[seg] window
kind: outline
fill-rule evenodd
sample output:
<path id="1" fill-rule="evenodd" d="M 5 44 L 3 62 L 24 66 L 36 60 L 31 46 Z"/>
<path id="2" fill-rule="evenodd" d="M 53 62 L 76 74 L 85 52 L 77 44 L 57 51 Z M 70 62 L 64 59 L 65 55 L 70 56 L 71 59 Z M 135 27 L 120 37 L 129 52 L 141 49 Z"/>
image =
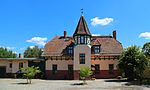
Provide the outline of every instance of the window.
<path id="1" fill-rule="evenodd" d="M 109 74 L 112 74 L 114 69 L 114 64 L 109 64 Z"/>
<path id="2" fill-rule="evenodd" d="M 57 65 L 55 63 L 52 67 L 52 73 L 55 74 L 57 73 Z"/>
<path id="3" fill-rule="evenodd" d="M 68 48 L 68 54 L 71 55 L 73 54 L 73 48 L 74 47 L 70 46 Z"/>
<path id="4" fill-rule="evenodd" d="M 10 63 L 9 66 L 9 68 L 12 68 L 12 63 Z"/>
<path id="5" fill-rule="evenodd" d="M 80 64 L 85 64 L 85 54 L 80 54 L 79 56 Z"/>
<path id="6" fill-rule="evenodd" d="M 86 37 L 82 36 L 80 38 L 80 44 L 85 44 L 85 38 Z"/>
<path id="7" fill-rule="evenodd" d="M 95 73 L 100 73 L 100 65 L 99 64 L 95 64 Z"/>
<path id="8" fill-rule="evenodd" d="M 23 62 L 20 62 L 19 65 L 19 69 L 23 68 Z"/>
<path id="9" fill-rule="evenodd" d="M 97 45 L 95 46 L 94 47 L 94 54 L 96 54 L 100 53 L 100 47 L 101 46 Z"/>
<path id="10" fill-rule="evenodd" d="M 73 65 L 68 65 L 68 72 L 69 74 L 73 74 Z"/>

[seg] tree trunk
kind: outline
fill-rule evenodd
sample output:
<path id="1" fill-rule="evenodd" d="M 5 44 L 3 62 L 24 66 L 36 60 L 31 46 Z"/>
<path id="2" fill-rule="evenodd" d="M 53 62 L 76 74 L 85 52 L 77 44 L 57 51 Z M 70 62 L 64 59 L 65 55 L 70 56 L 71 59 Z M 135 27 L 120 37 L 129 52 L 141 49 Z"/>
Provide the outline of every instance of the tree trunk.
<path id="1" fill-rule="evenodd" d="M 27 85 L 29 83 L 28 80 L 28 76 L 27 79 Z"/>
<path id="2" fill-rule="evenodd" d="M 31 79 L 29 79 L 30 83 L 31 85 Z"/>

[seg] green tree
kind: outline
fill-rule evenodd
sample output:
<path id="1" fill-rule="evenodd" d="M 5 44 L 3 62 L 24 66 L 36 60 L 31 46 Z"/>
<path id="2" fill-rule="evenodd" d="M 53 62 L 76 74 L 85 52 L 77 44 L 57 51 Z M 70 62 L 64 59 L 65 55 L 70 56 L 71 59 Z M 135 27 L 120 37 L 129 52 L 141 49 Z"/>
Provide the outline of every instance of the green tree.
<path id="1" fill-rule="evenodd" d="M 145 55 L 150 58 L 150 42 L 148 42 L 144 44 L 142 49 Z"/>
<path id="2" fill-rule="evenodd" d="M 42 49 L 37 46 L 32 47 L 34 48 L 27 47 L 27 48 L 24 53 L 24 57 L 27 58 L 41 58 L 42 50 Z"/>
<path id="3" fill-rule="evenodd" d="M 36 74 L 41 72 L 39 69 L 39 67 L 35 67 L 33 66 L 31 67 L 21 68 L 21 71 L 24 73 L 23 76 L 26 77 L 27 81 L 27 83 L 31 84 L 31 80 L 35 77 Z"/>
<path id="4" fill-rule="evenodd" d="M 144 72 L 144 78 L 150 78 L 150 72 L 149 74 L 150 70 L 150 42 L 148 42 L 144 44 L 142 50 L 146 56 L 148 60 L 148 65 L 145 71 Z"/>
<path id="5" fill-rule="evenodd" d="M 86 78 L 90 76 L 91 74 L 92 76 L 93 71 L 92 73 L 91 68 L 87 67 L 81 67 L 80 70 L 80 77 L 83 81 L 83 84 L 88 84 L 86 82 Z"/>
<path id="6" fill-rule="evenodd" d="M 136 46 L 133 46 L 129 47 L 123 50 L 123 51 L 120 57 L 119 64 L 118 63 L 120 70 L 121 68 L 121 70 L 125 75 L 126 78 L 127 76 L 128 80 L 132 80 L 137 79 L 141 80 L 143 76 L 143 73 L 148 63 L 148 59 L 147 61 L 146 57 L 140 48 Z"/>
<path id="7" fill-rule="evenodd" d="M 7 48 L 0 47 L 0 58 L 16 58 L 17 56 L 17 54 L 12 51 L 7 49 Z"/>

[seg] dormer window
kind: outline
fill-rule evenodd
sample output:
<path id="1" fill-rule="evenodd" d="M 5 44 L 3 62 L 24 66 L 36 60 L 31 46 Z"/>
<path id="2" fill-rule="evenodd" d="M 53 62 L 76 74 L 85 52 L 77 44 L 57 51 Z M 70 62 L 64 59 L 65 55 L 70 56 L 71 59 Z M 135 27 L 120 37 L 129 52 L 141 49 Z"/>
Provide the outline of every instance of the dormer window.
<path id="1" fill-rule="evenodd" d="M 68 54 L 71 55 L 73 54 L 73 48 L 74 47 L 70 46 L 68 48 Z"/>
<path id="2" fill-rule="evenodd" d="M 100 52 L 100 45 L 95 45 L 93 46 L 94 52 L 94 54 L 99 54 Z"/>
<path id="3" fill-rule="evenodd" d="M 85 44 L 85 37 L 84 36 L 80 36 L 80 44 Z"/>

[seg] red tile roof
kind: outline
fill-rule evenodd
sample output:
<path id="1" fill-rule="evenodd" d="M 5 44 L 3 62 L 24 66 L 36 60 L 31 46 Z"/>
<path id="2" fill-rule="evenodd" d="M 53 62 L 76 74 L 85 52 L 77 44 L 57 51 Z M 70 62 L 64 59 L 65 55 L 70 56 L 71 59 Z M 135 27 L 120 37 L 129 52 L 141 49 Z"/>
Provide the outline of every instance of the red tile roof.
<path id="1" fill-rule="evenodd" d="M 66 52 L 67 45 L 68 46 L 69 46 L 73 44 L 73 38 L 72 37 L 68 37 L 64 38 L 63 36 L 56 36 L 55 38 L 48 42 L 45 46 L 44 51 L 42 55 L 45 56 L 60 56 L 68 54 Z"/>
<path id="2" fill-rule="evenodd" d="M 121 43 L 115 39 L 111 36 L 92 36 L 92 45 L 100 45 L 101 50 L 100 54 L 103 55 L 119 55 L 121 53 L 123 49 Z M 73 45 L 74 41 L 72 37 L 69 37 L 65 38 L 61 36 L 56 36 L 55 38 L 50 41 L 46 44 L 44 49 L 43 56 L 58 56 L 67 55 L 66 50 L 67 46 Z"/>
<path id="3" fill-rule="evenodd" d="M 111 36 L 92 36 L 92 45 L 100 45 L 100 50 L 101 48 L 100 54 L 120 54 L 121 53 L 123 49 L 122 44 Z"/>

